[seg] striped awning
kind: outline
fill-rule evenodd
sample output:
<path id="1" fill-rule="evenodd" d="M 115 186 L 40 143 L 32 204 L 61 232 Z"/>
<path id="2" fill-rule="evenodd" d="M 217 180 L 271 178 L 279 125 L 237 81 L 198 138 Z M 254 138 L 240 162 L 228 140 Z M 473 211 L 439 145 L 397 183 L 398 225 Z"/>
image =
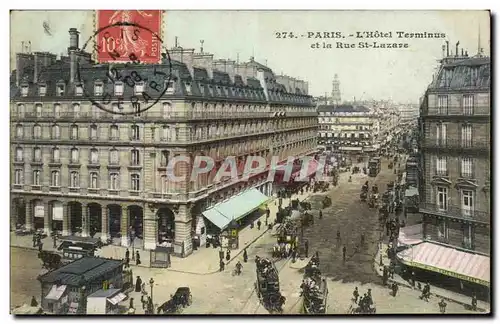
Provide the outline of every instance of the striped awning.
<path id="1" fill-rule="evenodd" d="M 398 257 L 402 263 L 415 267 L 443 274 L 449 276 L 486 286 L 490 285 L 490 257 L 463 251 L 442 245 L 428 242 L 424 242 L 413 246 L 397 254 Z"/>

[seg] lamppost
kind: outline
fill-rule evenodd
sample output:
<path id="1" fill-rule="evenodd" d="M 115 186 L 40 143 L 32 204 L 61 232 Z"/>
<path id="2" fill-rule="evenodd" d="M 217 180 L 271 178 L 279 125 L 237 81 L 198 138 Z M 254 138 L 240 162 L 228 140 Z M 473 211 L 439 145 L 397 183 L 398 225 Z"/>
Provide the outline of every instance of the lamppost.
<path id="1" fill-rule="evenodd" d="M 135 245 L 135 231 L 130 230 L 129 235 L 131 240 L 132 246 L 132 260 L 135 261 L 135 253 L 134 249 Z"/>
<path id="2" fill-rule="evenodd" d="M 152 278 L 150 278 L 149 283 L 151 290 L 150 292 L 151 296 L 151 308 L 153 311 L 153 304 L 154 306 L 153 299 L 153 293 L 154 279 Z"/>

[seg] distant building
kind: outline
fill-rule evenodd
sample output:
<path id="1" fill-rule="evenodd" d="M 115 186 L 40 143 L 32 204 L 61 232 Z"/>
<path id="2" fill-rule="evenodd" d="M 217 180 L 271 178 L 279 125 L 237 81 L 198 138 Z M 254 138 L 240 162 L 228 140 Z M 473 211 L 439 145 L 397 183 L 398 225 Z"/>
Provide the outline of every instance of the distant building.
<path id="1" fill-rule="evenodd" d="M 330 104 L 333 105 L 340 105 L 342 101 L 341 101 L 340 82 L 337 74 L 335 74 L 334 79 L 332 83 L 332 91 Z"/>
<path id="2" fill-rule="evenodd" d="M 417 105 L 407 104 L 409 105 L 398 105 L 397 109 L 400 115 L 400 120 L 402 124 L 415 123 L 417 122 L 419 115 L 419 106 Z"/>
<path id="3" fill-rule="evenodd" d="M 363 106 L 343 105 L 318 105 L 319 123 L 319 129 L 318 144 L 325 146 L 326 150 L 348 153 L 360 153 L 372 152 L 377 150 L 374 133 L 375 131 L 376 117 L 369 109 Z"/>

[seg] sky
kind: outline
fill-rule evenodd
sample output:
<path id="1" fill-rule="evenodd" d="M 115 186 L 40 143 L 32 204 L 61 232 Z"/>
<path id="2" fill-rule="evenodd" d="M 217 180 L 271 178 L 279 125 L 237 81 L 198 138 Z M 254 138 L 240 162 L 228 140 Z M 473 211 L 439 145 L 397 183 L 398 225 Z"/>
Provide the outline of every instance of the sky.
<path id="1" fill-rule="evenodd" d="M 310 95 L 318 96 L 331 93 L 334 74 L 339 76 L 342 100 L 360 100 L 381 99 L 404 103 L 418 103 L 438 66 L 438 61 L 442 56 L 442 47 L 447 39 L 450 43 L 450 48 L 454 53 L 456 42 L 471 55 L 477 54 L 479 34 L 481 46 L 488 55 L 490 51 L 490 29 L 489 12 L 485 11 L 166 11 L 164 15 L 163 38 L 167 48 L 173 47 L 176 36 L 181 47 L 200 49 L 200 40 L 204 41 L 204 52 L 214 53 L 214 58 L 226 58 L 243 62 L 254 56 L 256 61 L 269 66 L 277 74 L 281 73 L 308 81 Z M 69 42 L 68 28 L 76 27 L 81 32 L 80 45 L 90 38 L 94 30 L 94 11 L 11 11 L 11 69 L 15 68 L 15 53 L 21 51 L 21 42 L 31 41 L 31 51 L 48 51 L 57 54 L 66 53 Z M 420 39 L 406 39 L 397 37 L 396 31 L 411 33 L 444 33 L 446 38 Z M 407 43 L 409 48 L 359 48 L 358 42 Z M 392 38 L 357 39 L 349 36 L 364 31 L 392 32 Z M 309 32 L 340 32 L 345 38 L 340 39 L 308 38 Z M 276 32 L 291 32 L 299 38 L 277 38 Z M 356 48 L 336 48 L 336 42 L 354 44 Z M 333 48 L 323 48 L 323 42 L 332 44 Z M 49 28 L 50 36 L 45 32 L 44 23 Z M 320 48 L 310 48 L 319 41 Z"/>

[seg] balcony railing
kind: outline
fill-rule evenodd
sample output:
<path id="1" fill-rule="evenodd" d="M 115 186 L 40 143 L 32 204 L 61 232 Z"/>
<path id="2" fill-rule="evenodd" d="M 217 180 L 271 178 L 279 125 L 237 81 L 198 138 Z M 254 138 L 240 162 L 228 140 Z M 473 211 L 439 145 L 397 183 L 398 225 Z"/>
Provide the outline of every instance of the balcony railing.
<path id="1" fill-rule="evenodd" d="M 470 140 L 452 139 L 441 140 L 431 139 L 425 139 L 422 141 L 422 145 L 424 148 L 445 149 L 472 150 L 473 149 L 485 149 L 490 150 L 491 146 L 491 141 L 487 140 L 482 140 L 474 139 Z"/>
<path id="2" fill-rule="evenodd" d="M 287 112 L 282 116 L 283 113 L 267 111 L 257 112 L 241 111 L 243 112 L 211 111 L 197 111 L 175 112 L 150 112 L 146 111 L 136 115 L 133 114 L 121 115 L 100 110 L 91 112 L 30 112 L 22 113 L 14 112 L 10 115 L 12 119 L 45 119 L 49 118 L 66 119 L 110 119 L 129 120 L 133 119 L 176 120 L 193 120 L 216 119 L 232 119 L 255 118 L 299 117 L 316 117 L 318 113 L 309 111 L 307 112 Z"/>
<path id="3" fill-rule="evenodd" d="M 452 206 L 447 206 L 446 210 L 443 210 L 440 205 L 429 203 L 424 202 L 419 204 L 419 211 L 424 212 L 436 214 L 457 218 L 479 221 L 479 222 L 490 223 L 490 213 L 485 211 L 473 210 L 466 210 L 458 207 Z"/>

